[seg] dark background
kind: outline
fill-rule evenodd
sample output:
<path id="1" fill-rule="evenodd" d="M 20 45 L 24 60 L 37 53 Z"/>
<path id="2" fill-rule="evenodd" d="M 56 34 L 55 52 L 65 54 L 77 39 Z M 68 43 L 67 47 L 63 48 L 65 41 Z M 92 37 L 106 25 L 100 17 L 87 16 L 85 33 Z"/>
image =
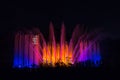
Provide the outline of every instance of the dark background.
<path id="1" fill-rule="evenodd" d="M 2 2 L 5 4 L 2 4 L 1 9 L 1 13 L 0 18 L 1 16 L 0 35 L 0 44 L 1 46 L 0 53 L 1 51 L 0 56 L 1 68 L 3 72 L 7 71 L 7 69 L 11 67 L 13 54 L 14 33 L 18 30 L 20 30 L 24 28 L 28 29 L 32 29 L 34 27 L 38 27 L 45 37 L 46 38 L 48 37 L 49 25 L 50 21 L 52 21 L 54 26 L 55 32 L 57 36 L 57 39 L 59 39 L 58 35 L 60 36 L 61 23 L 64 22 L 66 29 L 66 35 L 68 42 L 70 38 L 73 30 L 76 25 L 76 24 L 80 24 L 82 26 L 84 25 L 87 29 L 92 31 L 95 28 L 100 28 L 104 29 L 104 34 L 108 37 L 104 39 L 101 45 L 102 49 L 102 55 L 105 68 L 106 66 L 105 70 L 109 68 L 111 70 L 116 70 L 117 66 L 118 68 L 119 60 L 119 55 L 120 35 L 120 14 L 119 10 L 120 10 L 118 2 L 108 1 L 104 2 L 106 1 L 101 2 L 99 1 L 80 2 L 64 1 L 41 1 L 37 2 L 27 1 L 29 2 L 21 1 L 18 1 L 14 2 Z M 73 70 L 79 72 L 73 72 L 77 75 L 82 72 L 77 71 L 80 69 Z M 104 69 L 103 72 L 104 74 Z"/>

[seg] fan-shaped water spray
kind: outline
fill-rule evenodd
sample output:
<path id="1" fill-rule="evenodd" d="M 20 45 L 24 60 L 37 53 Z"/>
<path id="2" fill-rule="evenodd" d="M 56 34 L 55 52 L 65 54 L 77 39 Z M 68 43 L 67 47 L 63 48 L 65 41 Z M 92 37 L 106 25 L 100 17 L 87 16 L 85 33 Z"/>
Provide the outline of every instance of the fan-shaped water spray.
<path id="1" fill-rule="evenodd" d="M 73 64 L 78 63 L 80 63 L 89 61 L 92 63 L 97 64 L 97 62 L 100 62 L 101 58 L 100 53 L 100 49 L 99 42 L 100 36 L 93 32 L 91 33 L 84 32 L 84 31 L 83 27 L 80 28 L 78 24 L 73 31 L 73 33 L 71 37 L 70 42 L 68 43 L 65 38 L 66 37 L 65 32 L 66 31 L 65 28 L 64 23 L 62 24 L 61 31 L 60 42 L 57 42 L 55 38 L 53 25 L 54 24 L 50 23 L 49 34 L 49 41 L 45 41 L 45 39 L 43 35 L 40 31 L 36 29 L 32 31 L 28 31 L 24 32 L 21 31 L 16 33 L 15 36 L 15 46 L 14 51 L 15 49 L 14 55 L 14 59 L 13 66 L 16 67 L 27 67 L 31 68 L 35 66 L 42 66 L 46 65 L 55 67 L 57 63 L 61 65 L 64 64 L 65 66 L 69 66 L 69 64 L 75 65 Z"/>

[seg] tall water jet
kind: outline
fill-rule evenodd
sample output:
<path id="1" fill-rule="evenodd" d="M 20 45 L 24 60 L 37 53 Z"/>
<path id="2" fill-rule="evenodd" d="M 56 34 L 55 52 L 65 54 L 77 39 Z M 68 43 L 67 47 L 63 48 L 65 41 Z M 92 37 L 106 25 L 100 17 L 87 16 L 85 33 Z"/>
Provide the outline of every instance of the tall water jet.
<path id="1" fill-rule="evenodd" d="M 63 62 L 65 62 L 65 53 L 64 55 L 65 51 L 64 53 L 65 49 L 64 51 L 65 47 L 65 30 L 64 23 L 62 23 L 61 33 L 60 42 L 60 60 Z"/>
<path id="2" fill-rule="evenodd" d="M 56 42 L 54 32 L 53 25 L 51 21 L 50 23 L 50 30 L 49 28 L 50 32 L 49 30 L 50 34 L 50 40 L 51 50 L 52 62 L 51 62 L 53 66 L 54 66 L 54 65 L 56 61 Z"/>

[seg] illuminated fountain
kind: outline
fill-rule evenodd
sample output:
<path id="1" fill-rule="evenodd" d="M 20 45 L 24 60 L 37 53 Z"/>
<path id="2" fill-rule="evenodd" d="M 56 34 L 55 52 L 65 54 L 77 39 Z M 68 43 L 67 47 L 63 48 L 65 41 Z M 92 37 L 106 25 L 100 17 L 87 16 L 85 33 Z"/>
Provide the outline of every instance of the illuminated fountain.
<path id="1" fill-rule="evenodd" d="M 26 67 L 31 68 L 35 66 L 39 67 L 40 66 L 46 66 L 44 65 L 55 67 L 57 63 L 61 66 L 61 65 L 68 66 L 73 65 L 77 63 L 81 63 L 89 61 L 95 65 L 97 65 L 99 64 L 101 60 L 100 51 L 99 40 L 100 36 L 93 32 L 92 33 L 88 33 L 84 32 L 82 28 L 80 29 L 79 30 L 79 25 L 76 26 L 74 30 L 71 38 L 69 42 L 69 45 L 65 38 L 65 28 L 64 24 L 62 24 L 60 40 L 60 42 L 56 42 L 55 35 L 54 36 L 54 31 L 52 23 L 50 23 L 49 35 L 50 39 L 49 42 L 46 42 L 44 37 L 41 32 L 37 29 L 32 30 L 34 31 L 18 32 L 15 36 L 15 45 L 14 50 L 15 50 L 14 54 L 14 58 L 13 67 L 16 67 L 21 68 Z"/>

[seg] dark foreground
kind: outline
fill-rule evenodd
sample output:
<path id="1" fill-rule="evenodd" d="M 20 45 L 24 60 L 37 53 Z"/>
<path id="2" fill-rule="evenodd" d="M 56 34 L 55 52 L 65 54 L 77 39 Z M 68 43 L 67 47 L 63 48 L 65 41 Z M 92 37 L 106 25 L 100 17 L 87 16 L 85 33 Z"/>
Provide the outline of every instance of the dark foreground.
<path id="1" fill-rule="evenodd" d="M 63 67 L 50 68 L 45 68 L 41 67 L 43 68 L 34 69 L 30 69 L 26 68 L 27 69 L 23 68 L 25 69 L 17 69 L 7 68 L 1 69 L 1 78 L 3 78 L 7 80 L 9 79 L 11 80 L 15 79 L 16 80 L 24 80 L 22 79 L 27 80 L 25 79 L 33 80 L 37 79 L 42 80 L 66 80 L 64 79 L 69 80 L 73 80 L 88 79 L 102 79 L 100 80 L 105 79 L 113 79 L 113 80 L 118 76 L 116 75 L 120 73 L 116 73 L 117 69 L 116 68 L 104 67 L 91 68 L 89 67 L 90 68 L 86 67 L 87 68 L 83 67 L 85 68 L 81 67 L 67 67 L 69 68 Z"/>

